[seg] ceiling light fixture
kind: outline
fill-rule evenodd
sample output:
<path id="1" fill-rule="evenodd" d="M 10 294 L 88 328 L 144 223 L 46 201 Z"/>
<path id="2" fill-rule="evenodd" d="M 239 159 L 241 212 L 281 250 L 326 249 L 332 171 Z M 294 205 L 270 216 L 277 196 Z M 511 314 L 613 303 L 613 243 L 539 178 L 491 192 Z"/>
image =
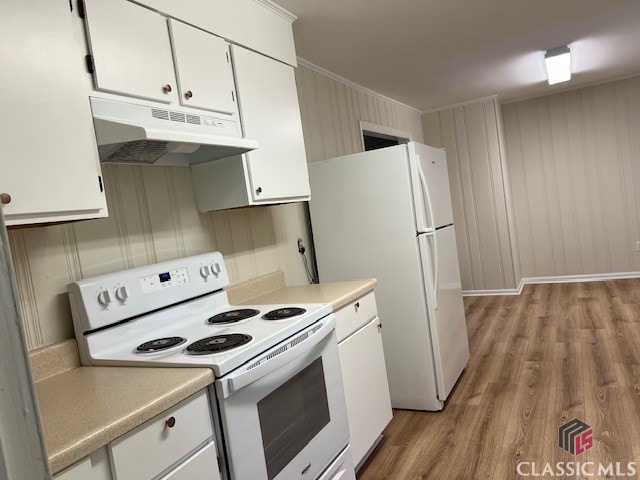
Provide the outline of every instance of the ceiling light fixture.
<path id="1" fill-rule="evenodd" d="M 553 85 L 559 83 L 569 81 L 571 78 L 571 71 L 570 50 L 568 46 L 563 46 L 545 51 L 545 60 L 549 85 Z"/>

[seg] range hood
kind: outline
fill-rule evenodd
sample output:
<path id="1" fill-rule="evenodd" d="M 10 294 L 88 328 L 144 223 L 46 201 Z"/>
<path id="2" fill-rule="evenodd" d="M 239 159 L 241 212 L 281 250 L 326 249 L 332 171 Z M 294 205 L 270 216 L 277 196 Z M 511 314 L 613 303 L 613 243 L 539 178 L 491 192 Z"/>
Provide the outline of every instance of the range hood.
<path id="1" fill-rule="evenodd" d="M 119 163 L 130 163 L 182 166 L 203 163 L 218 159 L 242 154 L 259 147 L 257 141 L 242 138 L 238 122 L 224 115 L 218 116 L 214 114 L 195 114 L 175 108 L 154 107 L 119 101 L 90 97 L 99 155 L 102 162 Z"/>

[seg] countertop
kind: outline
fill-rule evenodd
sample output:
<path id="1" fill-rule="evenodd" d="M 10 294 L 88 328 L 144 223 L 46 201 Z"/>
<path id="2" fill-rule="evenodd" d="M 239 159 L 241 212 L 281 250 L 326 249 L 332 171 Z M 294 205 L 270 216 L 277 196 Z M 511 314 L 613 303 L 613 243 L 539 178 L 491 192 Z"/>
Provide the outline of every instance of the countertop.
<path id="1" fill-rule="evenodd" d="M 377 283 L 377 279 L 365 279 L 350 281 L 298 286 L 285 286 L 273 291 L 261 294 L 237 303 L 240 304 L 269 304 L 288 303 L 292 304 L 301 303 L 331 303 L 334 311 L 337 310 L 374 289 Z"/>
<path id="2" fill-rule="evenodd" d="M 30 354 L 33 374 L 36 386 L 47 451 L 53 473 L 57 473 L 215 381 L 212 370 L 204 368 L 81 367 L 75 340 L 68 340 L 34 351 Z M 302 286 L 284 286 L 283 272 L 275 272 L 227 289 L 231 304 L 314 303 L 331 303 L 335 311 L 374 289 L 377 280 L 371 279 Z"/>
<path id="3" fill-rule="evenodd" d="M 203 368 L 148 368 L 126 367 L 78 367 L 36 383 L 40 411 L 45 437 L 45 443 L 53 473 L 57 473 L 127 432 L 164 411 L 214 382 L 213 370 Z"/>

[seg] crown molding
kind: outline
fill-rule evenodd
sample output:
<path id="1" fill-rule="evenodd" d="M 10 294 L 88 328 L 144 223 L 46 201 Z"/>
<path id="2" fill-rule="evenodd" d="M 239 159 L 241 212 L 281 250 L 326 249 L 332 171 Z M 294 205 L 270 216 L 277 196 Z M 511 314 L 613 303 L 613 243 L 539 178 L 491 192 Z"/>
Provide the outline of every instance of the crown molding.
<path id="1" fill-rule="evenodd" d="M 494 100 L 499 101 L 499 95 L 490 95 L 492 96 L 487 96 L 457 103 L 426 110 L 422 111 L 422 115 L 427 114 L 436 113 L 441 111 L 448 110 L 474 104 L 489 100 Z"/>
<path id="2" fill-rule="evenodd" d="M 292 23 L 297 20 L 297 16 L 270 0 L 253 0 L 257 3 L 270 10 L 288 21 Z"/>
<path id="3" fill-rule="evenodd" d="M 337 82 L 362 92 L 368 95 L 373 96 L 385 101 L 410 110 L 421 115 L 422 111 L 416 108 L 391 98 L 367 88 L 348 79 L 326 69 L 304 59 L 300 57 L 297 57 L 298 65 L 307 68 L 330 78 Z"/>

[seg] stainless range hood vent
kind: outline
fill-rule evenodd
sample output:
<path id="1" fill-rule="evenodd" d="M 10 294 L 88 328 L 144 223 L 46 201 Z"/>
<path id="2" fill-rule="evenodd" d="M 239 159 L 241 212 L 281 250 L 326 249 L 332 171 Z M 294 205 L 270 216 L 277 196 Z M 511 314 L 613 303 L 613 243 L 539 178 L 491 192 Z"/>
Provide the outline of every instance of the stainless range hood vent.
<path id="1" fill-rule="evenodd" d="M 152 164 L 167 153 L 167 142 L 144 140 L 139 140 L 125 143 L 120 146 L 116 150 L 103 160 L 104 162 L 121 163 L 141 163 Z"/>
<path id="2" fill-rule="evenodd" d="M 152 164 L 182 166 L 201 163 L 245 153 L 258 147 L 257 141 L 241 138 L 238 122 L 228 116 L 198 115 L 193 113 L 147 106 L 112 100 L 90 97 L 100 158 L 101 162 Z"/>

